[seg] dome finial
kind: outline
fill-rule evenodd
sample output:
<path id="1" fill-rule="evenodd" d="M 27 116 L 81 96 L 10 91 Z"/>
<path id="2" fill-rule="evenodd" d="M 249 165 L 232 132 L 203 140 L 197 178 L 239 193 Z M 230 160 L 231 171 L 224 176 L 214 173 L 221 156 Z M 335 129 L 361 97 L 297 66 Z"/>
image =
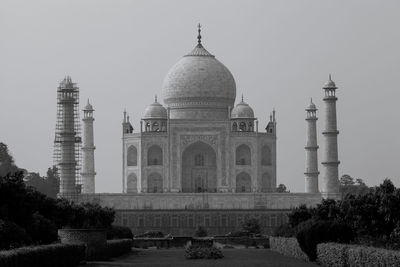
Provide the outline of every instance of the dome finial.
<path id="1" fill-rule="evenodd" d="M 310 104 L 313 104 L 312 98 L 311 96 Z"/>
<path id="2" fill-rule="evenodd" d="M 159 103 L 157 101 L 157 93 L 155 96 L 155 103 Z"/>
<path id="3" fill-rule="evenodd" d="M 198 42 L 198 46 L 201 46 L 201 37 L 202 39 L 201 34 L 201 25 L 199 22 L 197 28 L 198 26 L 198 37 L 197 35 Z"/>
<path id="4" fill-rule="evenodd" d="M 329 81 L 332 81 L 331 76 L 331 74 L 329 74 Z"/>

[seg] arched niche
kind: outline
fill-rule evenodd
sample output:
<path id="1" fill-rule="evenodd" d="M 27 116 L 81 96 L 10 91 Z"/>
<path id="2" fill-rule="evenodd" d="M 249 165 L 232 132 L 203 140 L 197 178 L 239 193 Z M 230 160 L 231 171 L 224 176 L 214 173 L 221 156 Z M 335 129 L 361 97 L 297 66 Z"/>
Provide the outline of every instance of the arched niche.
<path id="1" fill-rule="evenodd" d="M 137 166 L 137 148 L 133 145 L 132 145 L 128 147 L 127 154 L 127 166 Z"/>
<path id="2" fill-rule="evenodd" d="M 162 149 L 161 147 L 157 145 L 153 145 L 148 149 L 147 158 L 147 165 L 150 166 L 159 165 L 163 165 L 163 154 Z"/>
<path id="3" fill-rule="evenodd" d="M 128 175 L 127 180 L 127 193 L 136 193 L 137 191 L 137 177 L 135 173 L 132 173 Z"/>
<path id="4" fill-rule="evenodd" d="M 242 144 L 236 148 L 236 165 L 251 165 L 251 151 L 249 146 L 244 144 Z"/>
<path id="5" fill-rule="evenodd" d="M 216 154 L 213 148 L 209 145 L 201 141 L 199 141 L 190 145 L 183 151 L 182 156 L 182 160 L 181 183 L 183 192 L 216 192 L 217 186 L 217 171 Z"/>
<path id="6" fill-rule="evenodd" d="M 248 173 L 244 172 L 240 172 L 236 177 L 236 192 L 238 193 L 251 192 L 251 177 Z"/>
<path id="7" fill-rule="evenodd" d="M 159 193 L 163 192 L 163 180 L 162 176 L 158 173 L 156 173 L 154 172 L 149 175 L 147 179 L 147 189 L 149 193 Z"/>

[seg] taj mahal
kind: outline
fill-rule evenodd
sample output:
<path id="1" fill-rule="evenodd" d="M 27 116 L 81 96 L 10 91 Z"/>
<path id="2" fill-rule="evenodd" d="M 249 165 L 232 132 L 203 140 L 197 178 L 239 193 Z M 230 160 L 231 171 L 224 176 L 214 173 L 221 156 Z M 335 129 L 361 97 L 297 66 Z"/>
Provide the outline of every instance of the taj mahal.
<path id="1" fill-rule="evenodd" d="M 259 217 L 263 227 L 269 231 L 286 220 L 286 214 L 290 208 L 300 204 L 313 205 L 320 202 L 322 198 L 338 198 L 338 156 L 336 112 L 336 86 L 331 77 L 323 87 L 325 107 L 325 128 L 323 133 L 326 150 L 322 164 L 325 169 L 325 177 L 319 177 L 317 150 L 317 107 L 311 102 L 306 109 L 306 128 L 307 132 L 305 166 L 304 178 L 305 184 L 305 193 L 277 193 L 277 123 L 275 111 L 271 108 L 271 114 L 264 114 L 260 120 L 254 114 L 253 110 L 243 97 L 237 97 L 235 80 L 228 68 L 203 46 L 200 25 L 196 45 L 191 51 L 183 56 L 167 73 L 162 84 L 162 101 L 155 97 L 154 102 L 145 109 L 138 129 L 134 129 L 128 115 L 124 112 L 122 126 L 122 193 L 95 193 L 94 114 L 93 106 L 88 102 L 84 110 L 82 148 L 81 190 L 77 192 L 75 179 L 77 171 L 74 155 L 74 123 L 68 120 L 60 121 L 58 143 L 61 149 L 59 164 L 61 182 L 60 196 L 73 196 L 76 201 L 88 201 L 115 208 L 117 212 L 116 224 L 129 226 L 134 232 L 157 230 L 180 235 L 192 233 L 194 228 L 199 225 L 205 227 L 209 233 L 220 234 L 232 231 L 247 217 Z M 58 87 L 61 109 L 64 115 L 73 111 L 72 102 L 76 86 L 68 76 Z"/>

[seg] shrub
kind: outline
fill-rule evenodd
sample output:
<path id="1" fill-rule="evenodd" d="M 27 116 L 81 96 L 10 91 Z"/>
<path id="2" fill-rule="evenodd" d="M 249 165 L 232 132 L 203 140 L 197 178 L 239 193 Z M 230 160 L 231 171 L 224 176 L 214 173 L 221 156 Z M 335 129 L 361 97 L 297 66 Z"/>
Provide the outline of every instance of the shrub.
<path id="1" fill-rule="evenodd" d="M 194 234 L 195 237 L 206 237 L 208 234 L 205 228 L 201 226 L 198 226 Z"/>
<path id="2" fill-rule="evenodd" d="M 56 266 L 61 267 L 77 266 L 85 257 L 85 246 L 80 244 L 52 244 L 50 245 L 46 245 L 31 247 L 24 247 L 12 250 L 4 251 L 0 251 L 0 266 L 5 267 L 29 267 L 33 266 L 50 267 Z"/>
<path id="3" fill-rule="evenodd" d="M 313 214 L 313 209 L 305 207 L 307 206 L 305 205 L 300 205 L 300 206 L 293 209 L 290 214 L 288 214 L 289 223 L 288 223 L 291 227 L 295 227 L 301 223 L 308 220 L 312 218 Z"/>
<path id="4" fill-rule="evenodd" d="M 348 262 L 350 267 L 362 266 L 366 267 L 387 266 L 400 266 L 400 251 L 389 250 L 369 247 L 357 246 L 353 246 L 348 249 Z"/>
<path id="5" fill-rule="evenodd" d="M 133 235 L 131 230 L 129 227 L 113 225 L 112 227 L 107 230 L 107 238 L 108 240 L 117 239 L 132 239 L 133 237 Z"/>
<path id="6" fill-rule="evenodd" d="M 186 259 L 219 259 L 224 257 L 222 252 L 221 249 L 214 247 L 204 247 L 192 246 L 188 246 L 185 251 L 185 255 Z"/>
<path id="7" fill-rule="evenodd" d="M 350 246 L 350 245 L 335 243 L 322 243 L 317 245 L 317 255 L 319 263 L 323 266 L 332 267 L 348 267 L 348 250 Z"/>
<path id="8" fill-rule="evenodd" d="M 144 233 L 139 235 L 135 235 L 135 237 L 139 237 L 156 238 L 163 238 L 164 236 L 164 234 L 160 231 L 147 231 Z"/>
<path id="9" fill-rule="evenodd" d="M 275 251 L 284 255 L 308 261 L 308 257 L 307 256 L 301 249 L 296 238 L 290 237 L 292 238 L 278 237 L 270 237 L 269 241 L 270 247 L 271 250 Z"/>
<path id="10" fill-rule="evenodd" d="M 132 242 L 132 240 L 130 239 L 116 239 L 114 240 L 108 240 L 107 243 L 107 252 L 109 257 L 117 257 L 127 253 L 131 252 Z"/>
<path id="11" fill-rule="evenodd" d="M 48 244 L 54 242 L 58 240 L 57 229 L 54 223 L 48 219 L 39 214 L 40 213 L 34 213 L 33 216 L 32 224 L 27 229 L 34 243 L 43 244 Z"/>
<path id="12" fill-rule="evenodd" d="M 259 220 L 255 218 L 251 218 L 245 220 L 242 225 L 242 230 L 245 232 L 247 232 L 252 235 L 256 235 L 261 233 L 261 228 Z"/>
<path id="13" fill-rule="evenodd" d="M 338 242 L 347 243 L 352 240 L 353 240 L 354 236 L 352 229 L 348 226 L 344 224 L 335 222 L 325 221 L 318 221 L 310 225 L 306 225 L 304 229 L 298 232 L 296 236 L 301 249 L 306 253 L 310 261 L 315 261 L 317 258 L 317 244 L 327 242 Z"/>
<path id="14" fill-rule="evenodd" d="M 31 239 L 30 237 L 23 228 L 16 224 L 12 222 L 8 221 L 4 221 L 0 219 L 0 250 L 13 248 L 16 247 L 29 244 L 31 243 Z"/>

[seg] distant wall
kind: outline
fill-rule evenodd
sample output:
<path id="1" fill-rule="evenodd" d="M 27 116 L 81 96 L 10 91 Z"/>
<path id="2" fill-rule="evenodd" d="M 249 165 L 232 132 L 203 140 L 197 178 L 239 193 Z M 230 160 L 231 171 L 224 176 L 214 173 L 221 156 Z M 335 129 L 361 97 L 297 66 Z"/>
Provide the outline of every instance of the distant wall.
<path id="1" fill-rule="evenodd" d="M 321 202 L 322 198 L 321 194 L 295 193 L 147 193 L 117 194 L 105 194 L 83 194 L 79 196 L 79 201 L 85 201 L 94 202 L 104 206 L 112 207 L 118 210 L 177 210 L 182 209 L 182 210 L 213 209 L 217 210 L 226 209 L 237 209 L 241 210 L 256 209 L 288 209 L 299 206 L 301 204 L 305 204 L 309 206 L 313 206 Z"/>
<path id="2" fill-rule="evenodd" d="M 192 236 L 198 226 L 203 226 L 209 235 L 224 235 L 241 229 L 241 225 L 244 220 L 248 218 L 255 218 L 259 219 L 264 234 L 271 234 L 274 229 L 281 224 L 287 222 L 287 214 L 290 210 L 117 210 L 114 224 L 126 226 L 130 228 L 134 234 L 144 233 L 146 231 L 161 231 L 165 234 L 170 233 L 175 236 Z"/>

